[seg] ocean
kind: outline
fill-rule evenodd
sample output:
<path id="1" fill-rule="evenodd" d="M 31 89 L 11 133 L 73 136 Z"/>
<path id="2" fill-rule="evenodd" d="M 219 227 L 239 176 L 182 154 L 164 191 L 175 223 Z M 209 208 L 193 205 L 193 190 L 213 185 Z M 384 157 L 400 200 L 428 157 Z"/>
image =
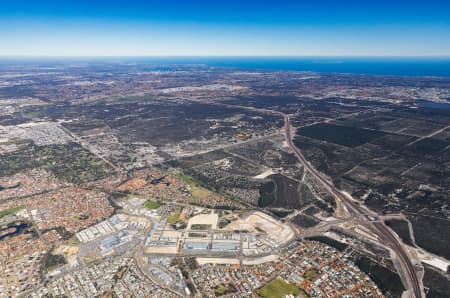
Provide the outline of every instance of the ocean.
<path id="1" fill-rule="evenodd" d="M 11 64 L 45 64 L 73 62 L 90 62 L 88 63 L 109 62 L 145 63 L 161 65 L 176 64 L 180 65 L 199 64 L 217 67 L 224 67 L 245 70 L 269 70 L 273 71 L 282 70 L 305 71 L 332 73 L 340 73 L 407 76 L 427 76 L 450 77 L 450 56 L 446 57 L 47 57 L 43 58 L 35 57 L 12 57 L 10 58 L 0 57 L 0 65 Z"/>
<path id="2" fill-rule="evenodd" d="M 269 70 L 273 71 L 280 70 L 309 71 L 315 72 L 384 75 L 413 76 L 429 76 L 450 77 L 450 56 L 448 57 L 150 57 L 126 58 L 131 61 L 166 64 L 201 64 L 218 67 L 223 67 L 247 70 Z"/>
<path id="3" fill-rule="evenodd" d="M 416 76 L 433 76 L 450 77 L 450 57 L 436 58 L 417 58 L 385 57 L 381 58 L 375 57 L 368 57 L 364 58 L 360 57 L 231 57 L 195 58 L 189 57 L 181 60 L 185 63 L 203 63 L 210 66 L 231 67 L 240 69 L 269 70 L 285 70 L 306 71 L 332 73 L 345 73 L 360 74 L 383 75 Z"/>

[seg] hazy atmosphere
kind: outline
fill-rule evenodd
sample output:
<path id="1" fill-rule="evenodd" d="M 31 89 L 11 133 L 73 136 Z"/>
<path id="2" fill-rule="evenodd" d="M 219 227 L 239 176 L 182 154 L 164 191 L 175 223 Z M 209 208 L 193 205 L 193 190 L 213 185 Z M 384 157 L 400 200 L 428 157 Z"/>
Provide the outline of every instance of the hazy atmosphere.
<path id="1" fill-rule="evenodd" d="M 0 1 L 0 297 L 17 298 L 353 298 L 450 298 L 450 1 L 328 1 L 234 1 L 157 1 L 115 0 L 31 1 Z"/>
<path id="2" fill-rule="evenodd" d="M 87 1 L 17 0 L 2 2 L 0 12 L 0 32 L 1 40 L 0 55 L 17 56 L 168 56 L 251 56 L 256 55 L 261 56 L 318 56 L 441 56 L 450 55 L 450 5 L 448 1 L 347 1 L 252 1 L 177 1 L 133 1 Z"/>

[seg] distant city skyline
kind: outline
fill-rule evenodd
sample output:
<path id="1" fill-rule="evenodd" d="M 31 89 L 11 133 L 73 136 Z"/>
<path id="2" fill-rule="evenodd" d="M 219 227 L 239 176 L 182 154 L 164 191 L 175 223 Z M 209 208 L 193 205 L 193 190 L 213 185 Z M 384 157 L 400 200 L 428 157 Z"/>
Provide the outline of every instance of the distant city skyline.
<path id="1" fill-rule="evenodd" d="M 443 1 L 363 1 L 307 1 L 140 1 L 86 1 L 40 1 L 19 0 L 0 3 L 0 33 L 1 39 L 0 56 L 450 56 L 450 3 Z"/>

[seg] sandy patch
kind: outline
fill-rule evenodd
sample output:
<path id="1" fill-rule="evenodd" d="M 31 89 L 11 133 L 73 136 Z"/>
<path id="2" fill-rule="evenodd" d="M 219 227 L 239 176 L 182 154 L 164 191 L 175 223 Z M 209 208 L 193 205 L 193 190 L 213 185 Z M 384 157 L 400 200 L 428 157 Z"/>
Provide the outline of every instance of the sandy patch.
<path id="1" fill-rule="evenodd" d="M 212 211 L 211 213 L 207 214 L 201 214 L 191 217 L 188 222 L 187 230 L 191 230 L 191 226 L 199 224 L 204 225 L 211 225 L 212 230 L 213 229 L 217 229 L 218 222 L 219 218 L 217 214 Z"/>
<path id="2" fill-rule="evenodd" d="M 444 272 L 447 272 L 447 269 L 450 264 L 450 261 L 440 257 L 435 256 L 431 254 L 420 249 L 415 250 L 421 262 L 428 264 Z"/>
<path id="3" fill-rule="evenodd" d="M 60 246 L 54 249 L 53 254 L 62 255 L 63 255 L 66 257 L 68 264 L 73 264 L 77 263 L 77 255 L 79 251 L 79 247 L 78 246 L 64 245 L 60 245 Z"/>
<path id="4" fill-rule="evenodd" d="M 258 175 L 253 177 L 255 179 L 264 179 L 269 176 L 275 173 L 272 169 L 269 169 L 264 172 Z"/>
<path id="5" fill-rule="evenodd" d="M 148 246 L 144 248 L 144 253 L 149 254 L 176 254 L 177 252 L 177 247 L 161 246 Z"/>
<path id="6" fill-rule="evenodd" d="M 267 237 L 271 238 L 274 242 L 283 243 L 287 242 L 295 236 L 294 230 L 289 226 L 264 213 L 258 211 L 256 212 L 250 212 L 245 215 L 239 219 L 229 224 L 225 229 L 228 230 L 246 230 L 257 233 L 263 231 Z"/>
<path id="7" fill-rule="evenodd" d="M 278 260 L 279 256 L 277 255 L 268 255 L 270 256 L 260 257 L 261 258 L 244 259 L 243 262 L 244 265 L 255 265 L 262 264 Z"/>
<path id="8" fill-rule="evenodd" d="M 236 264 L 234 265 L 240 264 L 240 261 L 238 259 L 226 258 L 196 258 L 197 261 L 199 265 L 210 264 Z"/>

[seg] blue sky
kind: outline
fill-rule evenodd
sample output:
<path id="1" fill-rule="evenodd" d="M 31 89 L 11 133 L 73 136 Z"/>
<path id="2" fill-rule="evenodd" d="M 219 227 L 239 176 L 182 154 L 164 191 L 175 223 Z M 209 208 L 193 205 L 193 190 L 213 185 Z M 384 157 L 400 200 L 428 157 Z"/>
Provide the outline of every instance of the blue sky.
<path id="1" fill-rule="evenodd" d="M 263 1 L 244 0 L 212 1 L 143 1 L 91 0 L 63 1 L 14 0 L 0 2 L 0 55 L 7 56 L 200 56 L 352 56 L 450 56 L 450 1 L 403 1 L 367 0 L 351 1 L 346 0 L 324 1 Z"/>

